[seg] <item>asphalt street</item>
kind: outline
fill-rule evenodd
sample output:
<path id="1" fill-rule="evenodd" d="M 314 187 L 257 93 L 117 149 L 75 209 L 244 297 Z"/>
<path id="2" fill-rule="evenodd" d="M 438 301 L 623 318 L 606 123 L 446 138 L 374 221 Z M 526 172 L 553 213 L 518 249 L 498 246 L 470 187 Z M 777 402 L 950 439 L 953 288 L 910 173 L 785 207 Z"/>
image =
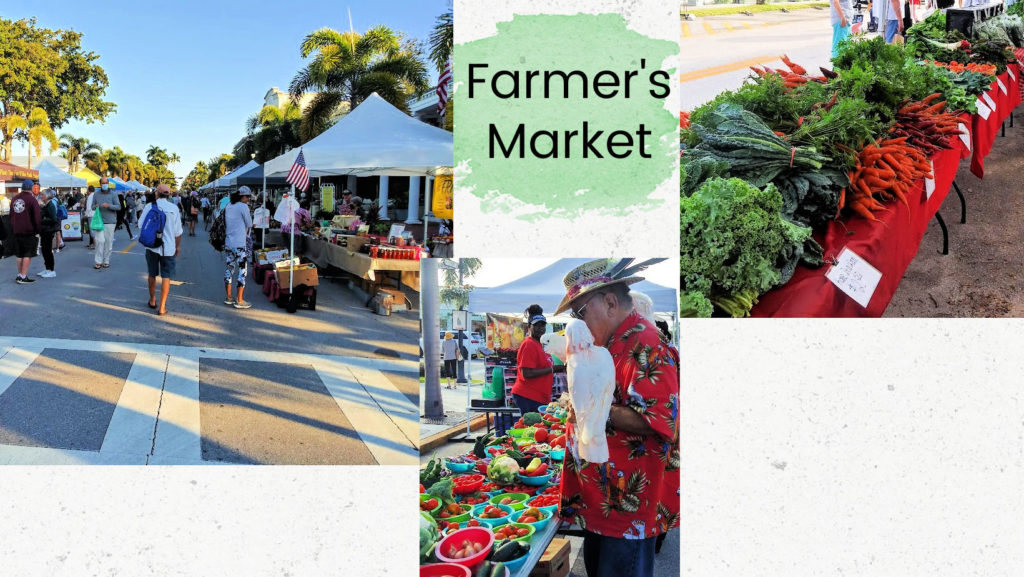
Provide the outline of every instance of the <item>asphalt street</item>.
<path id="1" fill-rule="evenodd" d="M 315 311 L 301 309 L 293 315 L 269 302 L 251 278 L 244 296 L 254 307 L 240 311 L 224 304 L 222 256 L 211 248 L 200 224 L 195 237 L 184 236 L 165 317 L 148 308 L 144 249 L 118 230 L 109 269 L 93 270 L 93 253 L 79 241 L 67 241 L 65 250 L 56 255 L 56 278 L 37 278 L 33 284 L 15 284 L 15 259 L 0 260 L 0 432 L 0 463 L 200 464 L 205 463 L 270 464 L 414 464 L 418 455 L 418 309 L 384 318 L 363 307 L 364 296 L 340 278 L 322 278 Z M 31 275 L 43 269 L 41 257 L 32 260 Z"/>

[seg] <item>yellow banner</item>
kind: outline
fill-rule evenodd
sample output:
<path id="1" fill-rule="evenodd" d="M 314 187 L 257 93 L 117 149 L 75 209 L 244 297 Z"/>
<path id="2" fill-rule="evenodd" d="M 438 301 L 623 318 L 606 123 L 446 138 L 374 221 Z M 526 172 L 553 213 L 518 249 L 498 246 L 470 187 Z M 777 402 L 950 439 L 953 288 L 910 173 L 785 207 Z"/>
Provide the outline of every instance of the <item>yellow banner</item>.
<path id="1" fill-rule="evenodd" d="M 449 220 L 453 218 L 453 186 L 452 175 L 438 175 L 434 177 L 433 186 L 432 210 L 435 217 Z"/>
<path id="2" fill-rule="evenodd" d="M 332 184 L 325 184 L 320 186 L 321 200 L 321 210 L 334 213 L 335 205 L 335 186 Z"/>

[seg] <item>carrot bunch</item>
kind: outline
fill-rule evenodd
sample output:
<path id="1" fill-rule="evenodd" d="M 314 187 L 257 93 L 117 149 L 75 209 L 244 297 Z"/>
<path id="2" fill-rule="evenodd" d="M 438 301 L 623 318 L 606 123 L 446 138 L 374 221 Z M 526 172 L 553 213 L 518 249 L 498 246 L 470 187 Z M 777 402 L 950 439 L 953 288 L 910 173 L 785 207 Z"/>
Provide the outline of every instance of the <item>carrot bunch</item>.
<path id="1" fill-rule="evenodd" d="M 955 61 L 947 63 L 925 60 L 926 63 L 941 67 L 946 68 L 955 73 L 961 73 L 965 71 L 981 74 L 988 76 L 996 76 L 997 69 L 994 64 L 980 64 L 972 62 L 962 64 Z"/>
<path id="2" fill-rule="evenodd" d="M 680 129 L 688 129 L 690 126 L 690 113 L 686 111 L 680 111 Z"/>
<path id="3" fill-rule="evenodd" d="M 828 79 L 824 76 L 810 76 L 805 68 L 791 61 L 785 54 L 780 57 L 789 69 L 789 71 L 782 69 L 774 69 L 767 67 L 760 67 L 752 66 L 749 68 L 761 77 L 765 77 L 771 75 L 779 75 L 783 81 L 785 87 L 790 90 L 797 88 L 811 81 L 825 83 Z"/>
<path id="4" fill-rule="evenodd" d="M 869 145 L 860 152 L 855 169 L 849 174 L 850 182 L 848 189 L 844 189 L 840 197 L 839 210 L 846 208 L 868 220 L 875 221 L 874 211 L 884 209 L 883 201 L 899 200 L 908 206 L 907 195 L 912 184 L 922 178 L 931 177 L 931 167 L 926 156 L 921 151 L 907 143 L 907 137 L 886 139 L 878 143 Z"/>
<path id="5" fill-rule="evenodd" d="M 907 143 L 929 156 L 940 150 L 951 148 L 950 139 L 960 132 L 958 117 L 946 110 L 946 103 L 942 101 L 936 102 L 941 97 L 941 93 L 934 93 L 921 101 L 912 103 L 905 103 L 897 112 L 895 124 L 890 133 L 894 137 L 905 137 Z"/>

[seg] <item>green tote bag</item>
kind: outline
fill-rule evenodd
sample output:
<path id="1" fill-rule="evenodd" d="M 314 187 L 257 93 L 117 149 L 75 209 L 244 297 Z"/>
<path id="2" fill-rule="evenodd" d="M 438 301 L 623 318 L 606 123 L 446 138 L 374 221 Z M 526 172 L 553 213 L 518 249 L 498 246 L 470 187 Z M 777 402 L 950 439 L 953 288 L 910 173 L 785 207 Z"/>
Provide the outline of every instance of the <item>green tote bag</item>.
<path id="1" fill-rule="evenodd" d="M 98 207 L 94 212 L 90 225 L 90 229 L 94 231 L 104 230 L 104 225 L 101 213 Z"/>

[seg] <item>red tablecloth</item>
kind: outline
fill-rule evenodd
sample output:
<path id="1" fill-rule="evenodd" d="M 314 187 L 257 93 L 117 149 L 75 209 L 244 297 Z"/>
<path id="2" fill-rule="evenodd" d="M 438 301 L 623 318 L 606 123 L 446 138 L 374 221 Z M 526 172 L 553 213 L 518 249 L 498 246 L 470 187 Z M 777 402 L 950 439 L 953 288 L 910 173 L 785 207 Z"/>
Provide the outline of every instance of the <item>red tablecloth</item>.
<path id="1" fill-rule="evenodd" d="M 993 83 L 987 94 L 997 104 L 995 109 L 986 120 L 977 114 L 972 117 L 972 149 L 973 154 L 970 169 L 973 174 L 979 178 L 984 178 L 984 158 L 988 155 L 1001 128 L 1004 121 L 1021 101 L 1020 90 L 1020 65 L 1009 65 L 1014 67 L 1014 74 L 1017 80 L 1011 80 L 1009 74 L 1005 73 L 998 76 L 998 81 Z M 1005 94 L 999 87 L 998 82 L 1002 82 L 1006 90 Z"/>
<path id="2" fill-rule="evenodd" d="M 879 222 L 871 222 L 859 217 L 852 217 L 845 221 L 830 223 L 823 237 L 817 237 L 825 251 L 826 262 L 837 256 L 844 247 L 854 251 L 882 273 L 882 277 L 866 309 L 837 288 L 825 276 L 829 266 L 813 269 L 799 267 L 792 280 L 784 286 L 765 294 L 751 312 L 754 317 L 880 317 L 897 288 L 907 267 L 916 254 L 929 221 L 933 218 L 947 195 L 958 170 L 963 144 L 958 138 L 953 140 L 954 148 L 937 153 L 932 159 L 935 170 L 935 188 L 931 197 L 926 199 L 924 181 L 917 182 L 908 196 L 909 207 L 899 202 L 888 203 L 889 209 L 877 215 Z"/>

